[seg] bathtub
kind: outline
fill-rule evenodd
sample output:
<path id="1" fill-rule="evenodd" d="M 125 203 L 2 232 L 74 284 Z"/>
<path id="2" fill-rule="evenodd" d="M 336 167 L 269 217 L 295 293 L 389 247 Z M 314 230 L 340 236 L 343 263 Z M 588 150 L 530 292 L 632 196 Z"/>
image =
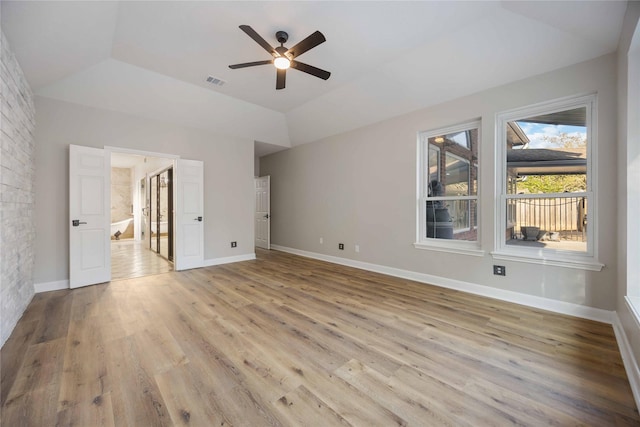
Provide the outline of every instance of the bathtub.
<path id="1" fill-rule="evenodd" d="M 113 236 L 116 232 L 120 231 L 120 233 L 124 233 L 129 225 L 133 219 L 129 218 L 121 221 L 115 222 L 110 224 L 110 232 Z"/>
<path id="2" fill-rule="evenodd" d="M 162 221 L 159 223 L 160 225 L 160 234 L 164 234 L 168 233 L 168 221 Z M 157 229 L 157 225 L 158 223 L 156 221 L 152 221 L 151 224 L 151 232 L 155 234 Z"/>

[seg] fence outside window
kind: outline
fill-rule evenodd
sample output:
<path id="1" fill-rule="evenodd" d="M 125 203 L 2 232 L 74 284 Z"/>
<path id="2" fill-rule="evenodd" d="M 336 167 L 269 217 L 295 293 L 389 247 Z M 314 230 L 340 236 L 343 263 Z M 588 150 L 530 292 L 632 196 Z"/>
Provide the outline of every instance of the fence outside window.
<path id="1" fill-rule="evenodd" d="M 509 195 L 507 199 L 507 221 L 508 227 L 507 239 L 566 241 L 586 242 L 587 236 L 587 195 L 572 193 L 566 196 L 562 195 Z M 540 229 L 535 239 L 527 238 L 528 227 Z"/>

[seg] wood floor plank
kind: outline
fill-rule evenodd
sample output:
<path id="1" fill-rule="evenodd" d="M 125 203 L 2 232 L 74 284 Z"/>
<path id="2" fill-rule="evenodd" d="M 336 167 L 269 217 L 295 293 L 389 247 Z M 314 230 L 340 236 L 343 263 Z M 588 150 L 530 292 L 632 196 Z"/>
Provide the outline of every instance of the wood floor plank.
<path id="1" fill-rule="evenodd" d="M 73 296 L 71 292 L 62 292 L 47 300 L 41 315 L 44 319 L 56 319 L 56 322 L 44 321 L 40 322 L 36 334 L 36 343 L 42 343 L 60 338 L 66 336 L 69 324 L 71 303 Z"/>
<path id="2" fill-rule="evenodd" d="M 55 426 L 71 426 L 75 425 L 80 426 L 103 427 L 114 427 L 118 425 L 114 419 L 114 414 L 111 402 L 111 392 L 93 397 L 82 399 L 73 405 L 68 405 L 58 411 Z"/>
<path id="3" fill-rule="evenodd" d="M 276 407 L 283 415 L 286 419 L 289 425 L 296 426 L 324 426 L 329 427 L 338 426 L 342 427 L 347 426 L 353 426 L 347 420 L 337 413 L 303 385 L 281 397 L 276 403 Z"/>
<path id="4" fill-rule="evenodd" d="M 6 402 L 8 395 L 14 384 L 21 366 L 23 363 L 25 355 L 30 345 L 34 340 L 34 335 L 40 320 L 21 320 L 17 325 L 12 334 L 5 344 L 0 354 L 1 359 L 0 366 L 0 407 Z"/>
<path id="5" fill-rule="evenodd" d="M 456 426 L 456 419 L 449 417 L 448 412 L 428 407 L 397 389 L 389 385 L 390 378 L 386 377 L 360 361 L 354 359 L 336 370 L 336 375 L 374 399 L 380 405 L 397 414 L 408 422 L 408 425 L 423 425 Z"/>
<path id="6" fill-rule="evenodd" d="M 155 376 L 156 381 L 174 425 L 183 426 L 203 426 L 207 425 L 216 426 L 233 425 L 232 421 L 226 415 L 220 403 L 211 392 L 210 387 L 205 378 L 189 363 Z"/>
<path id="7" fill-rule="evenodd" d="M 120 425 L 134 427 L 143 425 L 154 426 L 169 426 L 173 425 L 165 404 L 152 374 L 144 370 L 140 355 L 145 350 L 138 347 L 133 337 L 127 337 L 117 340 L 111 341 L 106 348 L 107 360 L 107 373 L 109 380 L 114 419 Z"/>
<path id="8" fill-rule="evenodd" d="M 623 426 L 640 425 L 640 420 L 611 325 L 590 321 L 275 251 L 258 250 L 256 260 L 199 269 L 126 279 L 87 288 L 37 294 L 0 353 L 1 388 L 0 425 L 13 426 L 77 425 L 82 426 L 357 426 L 400 425 L 458 426 L 551 425 Z"/>
<path id="9" fill-rule="evenodd" d="M 59 386 L 63 362 L 62 354 L 65 347 L 65 338 L 59 338 L 59 339 L 37 344 L 31 345 L 25 355 L 16 379 L 8 395 L 7 405 L 18 396 L 25 394 L 31 391 L 46 387 L 52 384 Z"/>
<path id="10" fill-rule="evenodd" d="M 60 410 L 103 395 L 108 390 L 107 363 L 105 352 L 105 345 L 94 317 L 87 317 L 87 321 L 74 322 L 70 324 L 64 351 L 64 363 L 60 386 L 59 403 Z"/>

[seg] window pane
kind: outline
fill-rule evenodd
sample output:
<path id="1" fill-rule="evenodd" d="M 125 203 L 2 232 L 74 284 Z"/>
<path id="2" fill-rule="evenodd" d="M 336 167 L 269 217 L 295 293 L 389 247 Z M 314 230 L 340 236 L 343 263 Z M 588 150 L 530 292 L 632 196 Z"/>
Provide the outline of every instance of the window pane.
<path id="1" fill-rule="evenodd" d="M 429 182 L 434 181 L 439 181 L 439 168 L 440 160 L 439 158 L 440 154 L 440 150 L 436 147 L 430 144 L 429 147 L 428 159 L 429 175 Z"/>
<path id="2" fill-rule="evenodd" d="M 462 131 L 464 132 L 453 133 L 455 134 L 450 134 L 446 136 L 448 140 L 450 140 L 465 148 L 470 148 L 469 131 Z"/>
<path id="3" fill-rule="evenodd" d="M 443 193 L 439 194 L 433 192 L 427 195 L 432 197 L 443 196 L 462 196 L 477 195 L 477 172 L 478 128 L 464 131 L 441 135 L 428 138 L 429 186 L 433 189 L 437 187 L 437 183 L 441 184 Z"/>
<path id="4" fill-rule="evenodd" d="M 508 226 L 506 241 L 508 245 L 531 246 L 535 247 L 583 252 L 587 250 L 586 244 L 587 236 L 588 200 L 586 196 L 574 196 L 569 193 L 566 197 L 544 197 L 507 199 Z"/>
<path id="5" fill-rule="evenodd" d="M 445 196 L 465 196 L 469 195 L 469 163 L 466 161 L 450 154 L 446 153 L 446 175 L 443 181 L 445 184 Z"/>
<path id="6" fill-rule="evenodd" d="M 587 249 L 587 142 L 587 106 L 553 113 L 536 115 L 507 123 L 506 135 L 507 161 L 506 192 L 508 196 L 506 209 L 507 217 L 506 244 L 585 252 Z M 558 197 L 546 197 L 552 193 L 563 193 Z"/>
<path id="7" fill-rule="evenodd" d="M 587 143 L 586 106 L 575 109 L 535 116 L 507 123 L 507 182 L 508 194 L 561 193 L 567 191 L 586 191 L 587 161 Z"/>
<path id="8" fill-rule="evenodd" d="M 426 201 L 426 238 L 432 238 L 461 240 L 472 241 L 477 241 L 477 200 L 449 200 L 445 201 Z"/>

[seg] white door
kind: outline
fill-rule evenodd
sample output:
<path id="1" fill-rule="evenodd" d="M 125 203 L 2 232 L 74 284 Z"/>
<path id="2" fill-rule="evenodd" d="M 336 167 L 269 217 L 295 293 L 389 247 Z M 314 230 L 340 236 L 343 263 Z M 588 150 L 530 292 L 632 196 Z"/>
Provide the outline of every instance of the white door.
<path id="1" fill-rule="evenodd" d="M 69 220 L 70 234 L 70 287 L 75 288 L 109 281 L 111 277 L 110 238 L 110 161 L 101 149 L 70 145 L 70 216 Z"/>
<path id="2" fill-rule="evenodd" d="M 261 248 L 270 249 L 270 176 L 255 178 L 255 246 Z"/>
<path id="3" fill-rule="evenodd" d="M 181 270 L 202 267 L 204 262 L 203 203 L 203 161 L 185 160 L 177 160 L 176 187 L 177 198 L 176 209 L 176 230 L 175 237 L 176 245 L 175 270 Z"/>

